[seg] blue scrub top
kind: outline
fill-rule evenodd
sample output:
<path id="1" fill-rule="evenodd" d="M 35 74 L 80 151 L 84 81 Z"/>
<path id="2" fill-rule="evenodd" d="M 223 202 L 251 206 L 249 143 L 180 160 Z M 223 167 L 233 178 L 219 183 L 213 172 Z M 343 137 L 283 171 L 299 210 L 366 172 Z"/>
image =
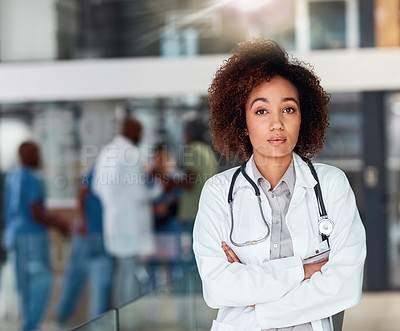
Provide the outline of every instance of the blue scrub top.
<path id="1" fill-rule="evenodd" d="M 102 212 L 102 207 L 101 202 L 98 197 L 94 194 L 92 190 L 93 174 L 93 167 L 87 174 L 83 176 L 81 181 L 81 185 L 88 187 L 89 191 L 85 198 L 84 204 L 85 208 L 84 212 L 88 223 L 88 233 L 103 233 Z"/>
<path id="2" fill-rule="evenodd" d="M 32 204 L 39 201 L 44 208 L 44 191 L 42 182 L 30 167 L 22 166 L 7 174 L 4 187 L 4 213 L 5 221 L 4 242 L 6 249 L 13 245 L 18 234 L 43 234 L 47 232 L 46 227 L 34 219 L 31 208 Z"/>

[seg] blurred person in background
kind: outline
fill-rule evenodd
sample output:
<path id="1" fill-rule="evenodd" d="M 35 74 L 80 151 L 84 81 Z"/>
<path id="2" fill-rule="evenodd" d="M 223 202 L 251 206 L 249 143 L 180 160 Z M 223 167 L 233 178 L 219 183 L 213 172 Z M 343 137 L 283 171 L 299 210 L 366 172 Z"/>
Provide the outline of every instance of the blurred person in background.
<path id="1" fill-rule="evenodd" d="M 49 214 L 45 208 L 45 195 L 42 182 L 34 171 L 40 167 L 40 155 L 39 146 L 34 142 L 28 141 L 21 144 L 18 151 L 20 166 L 8 174 L 5 181 L 4 190 L 5 227 L 4 236 L 4 243 L 7 250 L 15 253 L 17 283 L 21 308 L 21 330 L 34 330 L 38 329 L 45 316 L 52 290 L 52 274 L 49 256 L 49 244 L 48 229 L 53 228 L 64 235 L 69 234 L 69 225 L 65 220 L 56 215 Z"/>
<path id="2" fill-rule="evenodd" d="M 177 219 L 178 203 L 182 193 L 182 189 L 176 186 L 171 188 L 170 190 L 164 190 L 160 196 L 153 201 L 153 208 L 155 219 L 155 228 L 156 232 L 175 232 L 179 230 L 179 224 Z M 171 156 L 166 145 L 162 144 L 154 146 L 152 163 L 153 169 L 151 170 L 153 181 L 162 183 L 164 179 L 172 176 L 178 175 L 176 169 L 176 162 Z"/>
<path id="3" fill-rule="evenodd" d="M 115 258 L 115 277 L 113 293 L 113 301 L 116 306 L 120 306 L 138 297 L 141 293 L 148 276 L 140 262 L 140 257 L 149 256 L 155 252 L 155 242 L 152 218 L 152 193 L 149 188 L 147 176 L 142 167 L 142 162 L 138 147 L 142 132 L 142 125 L 136 118 L 126 117 L 122 122 L 120 133 L 109 143 L 102 148 L 95 165 L 93 184 L 93 191 L 100 198 L 103 208 L 104 241 L 106 251 Z"/>
<path id="4" fill-rule="evenodd" d="M 81 297 L 86 284 L 89 283 L 90 293 L 89 318 L 92 319 L 106 311 L 110 308 L 113 267 L 113 260 L 104 249 L 102 209 L 101 202 L 92 190 L 93 174 L 93 168 L 91 168 L 82 178 L 77 197 L 78 206 L 77 211 L 77 218 L 75 222 L 74 227 L 71 252 L 64 277 L 62 288 L 56 307 L 57 322 L 60 326 L 64 325 L 74 312 Z"/>
<path id="5" fill-rule="evenodd" d="M 15 262 L 15 258 L 12 251 L 7 252 L 3 244 L 1 245 L 0 250 L 0 320 L 5 320 L 9 319 L 13 320 L 17 320 L 20 316 L 19 312 L 18 295 L 16 283 Z M 5 214 L 3 209 L 5 204 L 4 197 L 3 198 L 4 189 L 3 191 L 5 177 L 5 173 L 0 171 L 0 229 L 0 238 L 4 238 L 5 220 Z"/>
<path id="6" fill-rule="evenodd" d="M 174 187 L 168 191 L 163 189 L 161 193 L 153 202 L 153 212 L 156 236 L 157 250 L 155 265 L 152 271 L 152 278 L 155 285 L 163 284 L 183 275 L 179 265 L 180 253 L 180 226 L 177 217 L 178 203 L 182 193 L 182 189 L 178 187 Z M 157 144 L 154 148 L 149 171 L 150 173 L 150 184 L 163 187 L 163 181 L 171 176 L 178 175 L 176 162 L 169 151 L 167 145 L 163 144 Z"/>
<path id="7" fill-rule="evenodd" d="M 185 119 L 183 132 L 185 145 L 183 151 L 183 175 L 172 177 L 166 183 L 166 190 L 170 190 L 174 187 L 180 187 L 183 191 L 178 206 L 178 217 L 181 229 L 181 248 L 182 262 L 187 263 L 189 268 L 188 272 L 194 264 L 194 256 L 192 250 L 192 235 L 195 217 L 197 212 L 201 191 L 205 182 L 217 172 L 217 162 L 216 157 L 212 148 L 206 141 L 206 137 L 208 133 L 208 127 L 204 120 L 199 116 L 196 115 Z"/>
<path id="8" fill-rule="evenodd" d="M 3 204 L 4 199 L 3 195 L 5 190 L 1 189 L 0 190 L 0 239 L 1 237 L 2 239 L 5 226 L 4 213 L 3 209 L 4 207 L 4 202 Z M 0 248 L 0 271 L 2 265 L 6 260 L 6 251 L 3 245 L 1 245 Z M 4 188 L 4 183 L 5 175 L 0 169 L 0 188 Z"/>

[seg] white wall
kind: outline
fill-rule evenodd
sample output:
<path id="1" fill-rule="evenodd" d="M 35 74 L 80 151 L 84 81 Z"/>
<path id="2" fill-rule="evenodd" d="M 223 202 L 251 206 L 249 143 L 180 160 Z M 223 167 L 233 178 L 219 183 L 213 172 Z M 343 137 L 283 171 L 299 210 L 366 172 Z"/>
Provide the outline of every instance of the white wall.
<path id="1" fill-rule="evenodd" d="M 40 63 L 0 64 L 0 102 L 50 101 L 59 100 L 101 100 L 120 99 L 138 97 L 159 97 L 180 96 L 188 94 L 201 95 L 205 94 L 217 69 L 229 55 L 222 55 L 203 56 L 188 58 L 149 58 L 60 61 Z M 330 92 L 367 91 L 384 90 L 400 90 L 400 48 L 380 49 L 372 49 L 363 49 L 328 51 L 320 51 L 298 54 L 299 59 L 312 64 L 324 87 Z"/>
<path id="2" fill-rule="evenodd" d="M 30 59 L 31 60 L 44 60 L 55 59 L 57 54 L 56 29 L 56 8 L 55 6 L 56 0 L 0 0 L 0 57 L 1 61 L 13 61 Z"/>

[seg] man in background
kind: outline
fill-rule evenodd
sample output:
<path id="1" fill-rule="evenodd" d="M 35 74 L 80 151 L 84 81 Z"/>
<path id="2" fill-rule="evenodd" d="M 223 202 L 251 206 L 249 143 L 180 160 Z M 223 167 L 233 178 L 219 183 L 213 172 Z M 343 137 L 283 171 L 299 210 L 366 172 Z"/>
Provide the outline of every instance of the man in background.
<path id="1" fill-rule="evenodd" d="M 184 122 L 183 137 L 185 143 L 182 156 L 182 162 L 183 174 L 179 177 L 172 177 L 163 183 L 167 191 L 177 187 L 182 188 L 182 194 L 178 206 L 178 218 L 180 223 L 181 233 L 181 238 L 180 242 L 181 248 L 181 257 L 184 267 L 184 272 L 188 272 L 195 267 L 194 256 L 192 250 L 192 235 L 194 223 L 198 208 L 198 204 L 204 183 L 217 172 L 217 162 L 215 154 L 211 147 L 207 142 L 208 127 L 204 120 L 199 116 L 195 115 L 194 117 L 190 117 Z"/>
<path id="2" fill-rule="evenodd" d="M 199 117 L 195 117 L 184 122 L 184 140 L 186 144 L 183 160 L 183 167 L 186 175 L 177 184 L 184 189 L 178 209 L 178 216 L 184 228 L 191 233 L 193 229 L 194 222 L 197 212 L 198 204 L 203 186 L 207 180 L 217 172 L 217 161 L 214 153 L 210 145 L 206 143 L 206 136 L 208 132 L 208 128 L 203 119 Z"/>
<path id="3" fill-rule="evenodd" d="M 20 298 L 22 319 L 21 324 L 21 330 L 34 330 L 39 328 L 47 309 L 52 289 L 52 274 L 49 257 L 49 247 L 48 228 L 52 227 L 63 234 L 67 234 L 69 230 L 69 224 L 58 216 L 49 214 L 44 207 L 45 196 L 42 182 L 35 172 L 40 166 L 40 156 L 39 147 L 35 142 L 28 141 L 21 144 L 18 151 L 20 166 L 8 174 L 5 181 L 4 190 L 5 227 L 4 236 L 4 245 L 8 251 L 13 251 L 15 255 L 16 265 L 17 285 Z"/>
<path id="4" fill-rule="evenodd" d="M 127 117 L 122 122 L 120 133 L 108 144 L 104 146 L 101 150 L 95 166 L 93 182 L 93 191 L 100 199 L 103 207 L 104 219 L 104 241 L 107 252 L 115 258 L 115 275 L 113 299 L 115 305 L 120 306 L 136 298 L 142 293 L 140 277 L 142 269 L 138 260 L 139 256 L 149 255 L 155 252 L 155 241 L 152 222 L 151 199 L 151 193 L 147 184 L 147 177 L 143 169 L 138 147 L 141 138 L 142 126 L 138 120 L 132 117 Z"/>

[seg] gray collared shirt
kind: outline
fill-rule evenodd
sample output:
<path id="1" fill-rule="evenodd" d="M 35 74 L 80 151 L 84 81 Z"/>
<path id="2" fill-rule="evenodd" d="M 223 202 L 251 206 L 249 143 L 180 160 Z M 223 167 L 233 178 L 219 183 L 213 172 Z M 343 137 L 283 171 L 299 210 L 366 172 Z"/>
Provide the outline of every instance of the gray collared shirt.
<path id="1" fill-rule="evenodd" d="M 252 168 L 254 175 L 255 182 L 260 186 L 268 201 L 272 212 L 272 222 L 270 238 L 270 260 L 293 256 L 293 246 L 290 234 L 287 227 L 286 220 L 286 216 L 294 189 L 296 176 L 294 166 L 293 159 L 285 173 L 279 182 L 273 190 L 271 190 L 271 184 L 263 177 L 252 158 Z M 264 331 L 312 331 L 311 322 L 291 327 L 270 329 Z"/>

